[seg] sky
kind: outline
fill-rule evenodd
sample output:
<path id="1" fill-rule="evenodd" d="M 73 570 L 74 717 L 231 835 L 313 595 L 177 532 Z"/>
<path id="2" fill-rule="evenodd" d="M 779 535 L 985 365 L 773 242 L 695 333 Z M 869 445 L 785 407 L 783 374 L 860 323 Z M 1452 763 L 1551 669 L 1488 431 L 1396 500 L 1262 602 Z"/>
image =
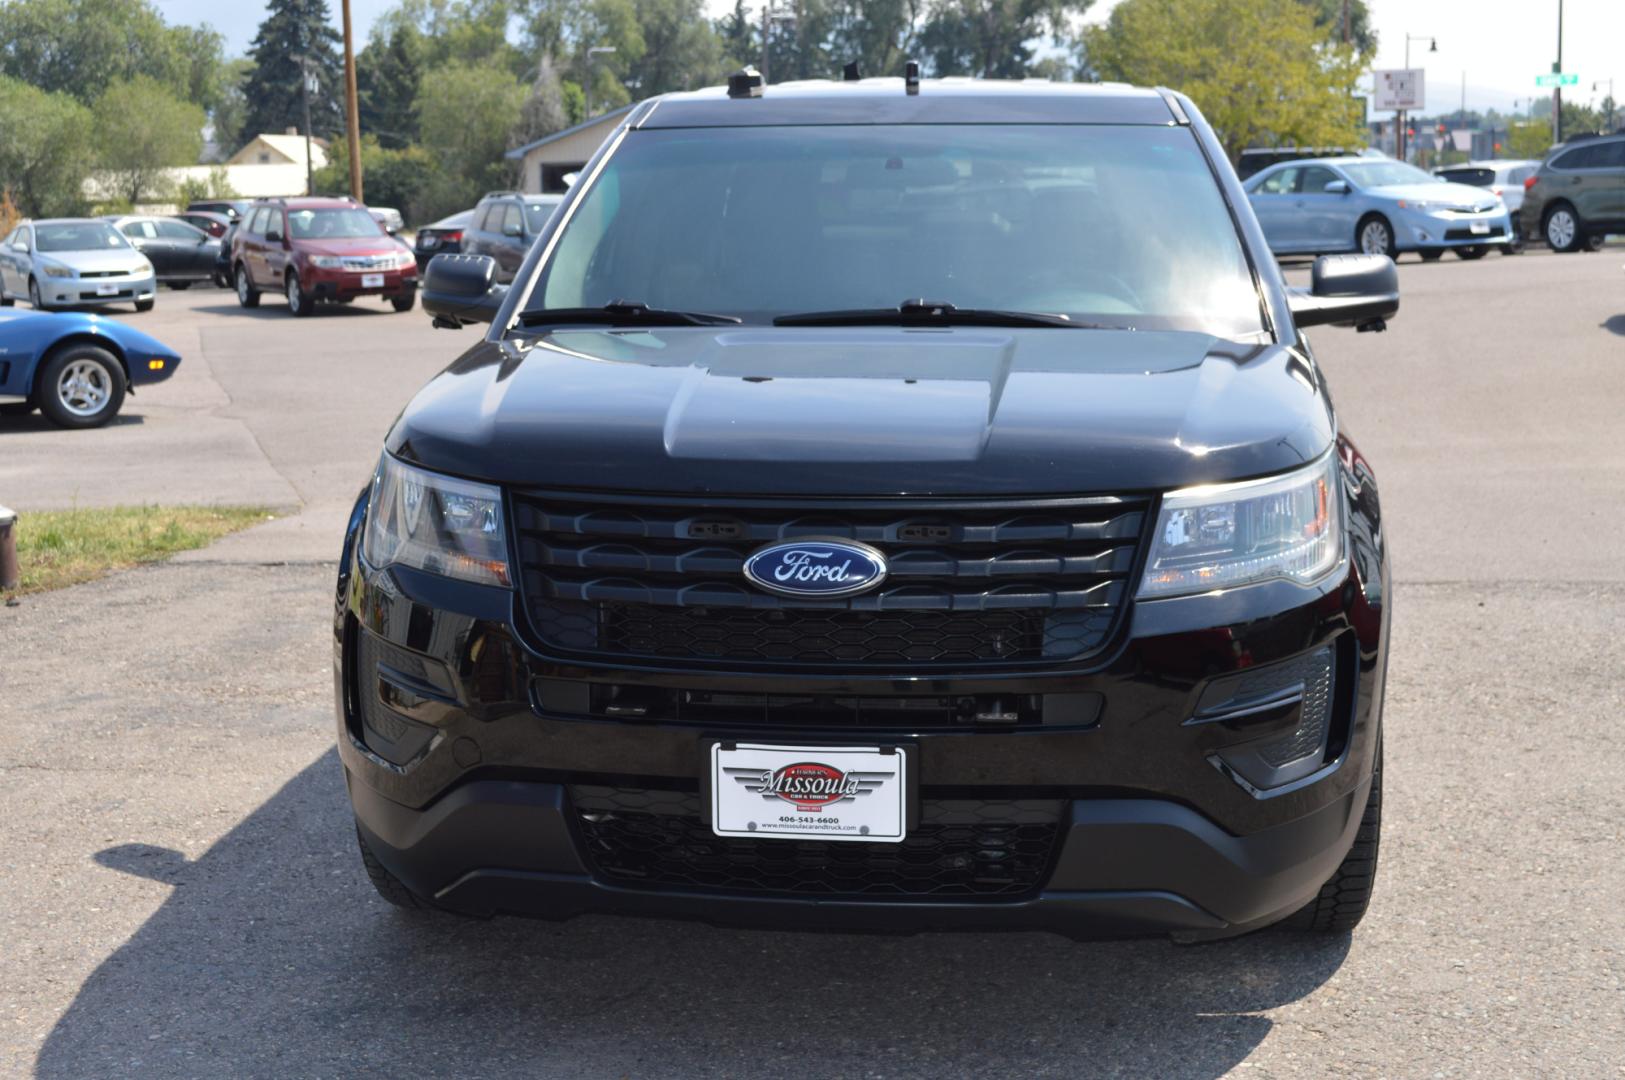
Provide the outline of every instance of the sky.
<path id="1" fill-rule="evenodd" d="M 1516 5 L 1484 0 L 1368 0 L 1380 44 L 1375 67 L 1404 67 L 1406 35 L 1433 35 L 1439 51 L 1429 53 L 1428 42 L 1411 42 L 1411 65 L 1426 69 L 1426 114 L 1449 112 L 1461 106 L 1464 75 L 1467 109 L 1523 109 L 1536 90 L 1535 77 L 1550 70 L 1556 54 L 1558 0 L 1522 0 Z M 1616 99 L 1625 95 L 1625 0 L 1564 0 L 1564 71 L 1580 75 L 1580 85 L 1565 91 L 1565 100 L 1596 104 L 1607 92 L 1607 79 L 1617 78 Z M 264 14 L 264 0 L 155 0 L 168 22 L 179 24 L 209 23 L 226 35 L 229 54 L 245 53 Z M 359 49 L 373 23 L 395 0 L 351 0 L 353 26 Z M 1097 0 L 1086 20 L 1104 19 L 1118 0 Z M 732 9 L 732 0 L 706 0 L 714 15 Z M 336 28 L 339 24 L 340 0 L 329 0 Z"/>

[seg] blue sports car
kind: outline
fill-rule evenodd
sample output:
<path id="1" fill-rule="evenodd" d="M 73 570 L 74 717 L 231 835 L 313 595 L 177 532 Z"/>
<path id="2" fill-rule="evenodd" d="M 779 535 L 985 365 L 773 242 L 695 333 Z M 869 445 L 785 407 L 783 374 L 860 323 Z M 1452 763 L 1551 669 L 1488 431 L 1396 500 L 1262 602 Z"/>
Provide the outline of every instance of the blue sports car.
<path id="1" fill-rule="evenodd" d="M 1481 257 L 1494 247 L 1512 243 L 1509 213 L 1499 196 L 1482 188 L 1444 181 L 1411 165 L 1391 159 L 1340 157 L 1289 161 L 1249 176 L 1244 188 L 1272 251 L 1277 254 L 1317 254 L 1355 251 L 1393 256 L 1405 251 L 1417 251 L 1424 260 L 1437 259 L 1448 248 L 1467 260 Z"/>
<path id="2" fill-rule="evenodd" d="M 126 394 L 134 385 L 154 383 L 169 378 L 182 359 L 171 349 L 147 335 L 111 319 L 88 313 L 54 313 L 0 305 L 0 415 L 24 414 L 37 408 L 56 424 L 66 428 L 86 428 L 104 425 L 118 413 Z"/>

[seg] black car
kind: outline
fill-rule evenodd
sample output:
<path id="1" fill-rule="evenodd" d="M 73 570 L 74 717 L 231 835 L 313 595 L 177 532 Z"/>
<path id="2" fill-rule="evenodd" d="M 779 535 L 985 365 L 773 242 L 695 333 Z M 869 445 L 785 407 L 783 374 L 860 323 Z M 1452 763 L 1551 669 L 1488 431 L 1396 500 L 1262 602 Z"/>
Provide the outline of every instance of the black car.
<path id="1" fill-rule="evenodd" d="M 222 243 L 200 228 L 174 218 L 154 216 L 111 216 L 106 219 L 126 237 L 152 263 L 158 281 L 177 290 L 185 289 L 196 283 L 212 280 Z"/>
<path id="2" fill-rule="evenodd" d="M 461 239 L 461 249 L 464 253 L 490 255 L 495 261 L 499 282 L 510 281 L 523 262 L 532 244 L 565 197 L 555 194 L 527 194 L 511 191 L 490 192 L 479 201 Z"/>
<path id="3" fill-rule="evenodd" d="M 463 236 L 475 214 L 474 210 L 456 213 L 418 230 L 415 235 L 414 252 L 420 272 L 425 267 L 428 261 L 438 254 L 454 254 L 462 251 Z"/>
<path id="4" fill-rule="evenodd" d="M 424 301 L 441 326 L 492 320 L 490 329 L 403 410 L 349 522 L 335 606 L 338 742 L 368 875 L 394 904 L 562 918 L 593 911 L 690 917 L 718 923 L 860 929 L 1043 928 L 1078 937 L 1151 933 L 1216 938 L 1281 921 L 1320 932 L 1352 928 L 1371 897 L 1378 847 L 1389 578 L 1375 477 L 1342 427 L 1303 328 L 1334 323 L 1378 331 L 1399 306 L 1394 265 L 1385 255 L 1323 256 L 1308 291 L 1287 289 L 1219 142 L 1189 99 L 1173 92 L 1101 85 L 884 79 L 771 87 L 743 72 L 727 88 L 669 95 L 629 111 L 504 289 L 489 257 L 444 255 L 429 263 Z"/>
<path id="5" fill-rule="evenodd" d="M 253 199 L 219 199 L 215 200 L 199 200 L 188 203 L 187 212 L 199 211 L 217 213 L 236 221 L 246 214 L 252 205 Z"/>

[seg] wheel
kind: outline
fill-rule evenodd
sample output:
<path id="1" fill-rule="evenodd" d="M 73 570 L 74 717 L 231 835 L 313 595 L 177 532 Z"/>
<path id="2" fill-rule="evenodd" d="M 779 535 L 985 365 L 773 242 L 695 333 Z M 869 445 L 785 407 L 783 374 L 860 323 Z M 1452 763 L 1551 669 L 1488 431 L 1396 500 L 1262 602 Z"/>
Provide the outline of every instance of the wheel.
<path id="1" fill-rule="evenodd" d="M 396 312 L 407 312 L 412 310 L 415 304 L 415 290 L 391 297 L 390 302 Z"/>
<path id="2" fill-rule="evenodd" d="M 421 910 L 428 906 L 413 893 L 377 860 L 357 825 L 356 836 L 364 868 L 371 883 L 381 898 L 393 906 L 407 910 Z"/>
<path id="3" fill-rule="evenodd" d="M 43 309 L 43 304 L 39 290 L 38 283 L 34 278 L 30 277 L 28 284 L 29 303 L 36 309 Z"/>
<path id="4" fill-rule="evenodd" d="M 1473 246 L 1456 249 L 1456 253 L 1460 259 L 1471 261 L 1483 258 L 1488 252 L 1488 247 L 1485 245 L 1473 245 Z"/>
<path id="5" fill-rule="evenodd" d="M 1422 249 L 1417 252 L 1423 261 L 1432 262 L 1440 259 L 1443 253 L 1442 249 L 1433 248 L 1435 249 Z"/>
<path id="6" fill-rule="evenodd" d="M 8 296 L 5 292 L 3 279 L 0 279 L 0 307 L 13 307 L 15 302 L 12 297 Z"/>
<path id="7" fill-rule="evenodd" d="M 155 300 L 138 300 L 134 302 L 134 309 L 139 313 L 149 312 L 155 307 Z"/>
<path id="8" fill-rule="evenodd" d="M 1312 901 L 1279 925 L 1284 929 L 1325 933 L 1343 933 L 1355 928 L 1367 912 L 1374 886 L 1378 863 L 1381 819 L 1382 742 L 1379 734 L 1369 798 L 1351 849 L 1336 871 Z"/>
<path id="9" fill-rule="evenodd" d="M 1555 251 L 1567 253 L 1579 250 L 1582 242 L 1582 237 L 1578 219 L 1571 206 L 1561 203 L 1552 208 L 1546 215 L 1543 224 L 1543 233 L 1549 246 Z"/>
<path id="10" fill-rule="evenodd" d="M 250 309 L 259 307 L 261 297 L 260 290 L 254 286 L 244 264 L 239 263 L 234 266 L 233 276 L 237 297 L 241 307 Z"/>
<path id="11" fill-rule="evenodd" d="M 193 282 L 189 281 L 175 281 L 167 283 L 172 290 L 179 291 L 183 291 L 189 288 Z"/>
<path id="12" fill-rule="evenodd" d="M 315 308 L 315 301 L 302 287 L 296 274 L 291 272 L 286 276 L 285 291 L 288 302 L 290 313 L 296 317 L 308 317 Z"/>
<path id="13" fill-rule="evenodd" d="M 41 411 L 54 423 L 63 428 L 90 428 L 105 424 L 119 412 L 125 395 L 125 378 L 119 361 L 106 350 L 90 344 L 70 344 L 51 355 L 40 371 L 36 393 Z"/>
<path id="14" fill-rule="evenodd" d="M 1385 219 L 1377 215 L 1372 215 L 1361 220 L 1356 231 L 1357 248 L 1363 253 L 1389 255 L 1394 254 L 1394 237 L 1391 227 Z"/>
<path id="15" fill-rule="evenodd" d="M 1587 252 L 1593 252 L 1600 251 L 1606 243 L 1606 235 L 1593 233 L 1586 236 L 1581 249 Z"/>

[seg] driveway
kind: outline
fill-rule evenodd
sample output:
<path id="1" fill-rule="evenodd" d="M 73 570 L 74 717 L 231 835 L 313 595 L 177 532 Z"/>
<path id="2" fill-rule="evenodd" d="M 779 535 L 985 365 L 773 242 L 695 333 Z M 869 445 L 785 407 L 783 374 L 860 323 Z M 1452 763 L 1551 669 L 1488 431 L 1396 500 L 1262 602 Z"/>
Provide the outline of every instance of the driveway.
<path id="1" fill-rule="evenodd" d="M 137 399 L 139 423 L 66 442 L 39 428 L 0 430 L 0 471 L 29 453 L 44 493 L 73 475 L 42 438 L 82 465 L 125 449 L 153 470 L 188 430 L 216 429 L 237 458 L 198 465 L 197 484 L 227 475 L 307 511 L 203 553 L 0 609 L 0 805 L 8 826 L 0 853 L 0 1073 L 54 1076 L 1079 1076 L 1619 1076 L 1625 1056 L 1625 745 L 1617 735 L 1625 678 L 1625 564 L 1613 553 L 1625 522 L 1625 462 L 1613 413 L 1625 392 L 1625 279 L 1616 252 L 1403 265 L 1404 309 L 1387 334 L 1316 333 L 1341 414 L 1378 471 L 1397 564 L 1387 722 L 1387 826 L 1375 907 L 1353 936 L 1323 942 L 1274 932 L 1192 949 L 1156 941 L 1081 945 L 1040 934 L 879 937 L 749 932 L 592 916 L 568 923 L 406 917 L 377 901 L 360 870 L 331 739 L 332 514 L 360 487 L 390 415 L 469 336 L 429 331 L 425 317 L 343 312 L 295 323 L 270 304 L 258 317 L 237 313 L 223 294 L 159 298 L 189 365 L 172 386 Z M 136 468 L 114 500 L 149 499 Z"/>

